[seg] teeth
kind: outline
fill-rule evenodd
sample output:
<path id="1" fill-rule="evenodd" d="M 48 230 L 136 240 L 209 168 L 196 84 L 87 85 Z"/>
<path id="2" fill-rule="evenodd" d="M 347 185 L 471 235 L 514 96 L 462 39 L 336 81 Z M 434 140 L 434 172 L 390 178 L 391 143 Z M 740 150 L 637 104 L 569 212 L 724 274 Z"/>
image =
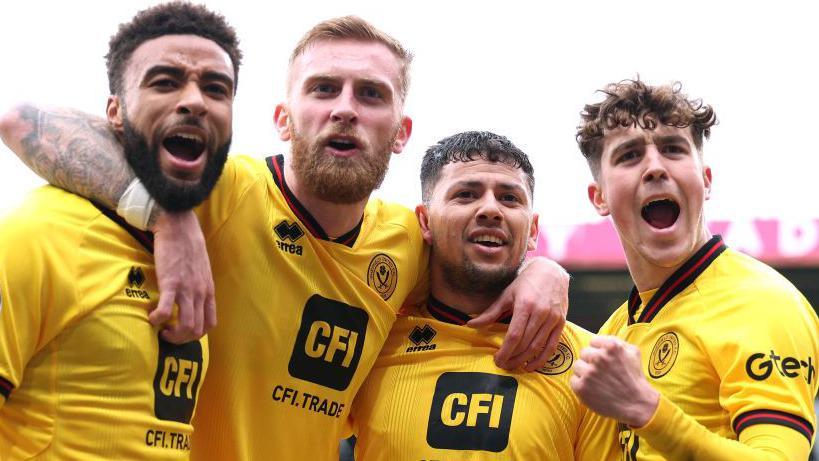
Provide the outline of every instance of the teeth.
<path id="1" fill-rule="evenodd" d="M 189 134 L 183 133 L 179 133 L 174 135 L 174 136 L 189 140 L 191 140 L 197 142 L 202 142 L 202 138 L 200 136 Z"/>
<path id="2" fill-rule="evenodd" d="M 503 241 L 497 237 L 485 235 L 480 235 L 482 236 L 475 237 L 472 242 L 479 243 L 492 243 L 500 245 L 504 244 L 503 243 Z"/>

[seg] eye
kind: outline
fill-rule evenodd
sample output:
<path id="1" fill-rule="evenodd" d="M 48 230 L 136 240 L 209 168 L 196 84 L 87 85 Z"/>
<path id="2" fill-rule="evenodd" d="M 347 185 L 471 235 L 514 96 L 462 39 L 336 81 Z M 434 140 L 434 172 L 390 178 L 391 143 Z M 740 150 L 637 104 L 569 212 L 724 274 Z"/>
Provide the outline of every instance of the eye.
<path id="1" fill-rule="evenodd" d="M 615 163 L 619 163 L 626 162 L 639 158 L 640 152 L 632 149 L 624 152 L 617 157 Z"/>
<path id="2" fill-rule="evenodd" d="M 672 154 L 683 154 L 687 152 L 687 149 L 686 149 L 682 146 L 675 144 L 671 144 L 669 145 L 663 146 L 663 153 Z"/>
<path id="3" fill-rule="evenodd" d="M 169 90 L 177 88 L 179 86 L 175 80 L 168 78 L 160 78 L 152 82 L 150 86 L 162 90 Z"/>
<path id="4" fill-rule="evenodd" d="M 360 89 L 359 93 L 363 98 L 372 99 L 383 99 L 382 92 L 377 88 L 370 86 L 365 86 Z"/>
<path id="5" fill-rule="evenodd" d="M 474 191 L 468 190 L 462 190 L 455 193 L 454 196 L 455 199 L 464 200 L 468 200 L 473 199 L 477 197 L 477 195 Z"/>
<path id="6" fill-rule="evenodd" d="M 334 94 L 338 91 L 335 86 L 329 83 L 318 83 L 313 86 L 311 91 L 321 96 L 325 96 Z"/>
<path id="7" fill-rule="evenodd" d="M 208 93 L 222 97 L 230 96 L 230 92 L 226 86 L 222 84 L 207 84 L 204 89 Z"/>
<path id="8" fill-rule="evenodd" d="M 500 195 L 500 201 L 510 203 L 522 203 L 522 201 L 520 197 L 515 194 L 509 193 L 505 194 Z"/>

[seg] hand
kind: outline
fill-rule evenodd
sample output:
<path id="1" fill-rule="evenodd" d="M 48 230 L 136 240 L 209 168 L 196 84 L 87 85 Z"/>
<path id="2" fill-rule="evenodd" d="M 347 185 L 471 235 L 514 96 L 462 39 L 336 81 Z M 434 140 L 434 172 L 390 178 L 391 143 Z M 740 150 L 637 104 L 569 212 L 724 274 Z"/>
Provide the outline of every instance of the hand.
<path id="1" fill-rule="evenodd" d="M 165 340 L 179 344 L 191 341 L 199 338 L 216 325 L 215 293 L 212 275 L 204 238 L 196 216 L 192 211 L 177 213 L 164 212 L 159 215 L 154 228 L 154 253 L 160 298 L 157 306 L 149 315 L 149 321 L 154 325 L 166 324 L 172 317 L 174 303 L 178 306 L 178 321 L 174 324 L 169 324 L 164 327 L 161 335 Z"/>
<path id="2" fill-rule="evenodd" d="M 648 423 L 659 405 L 659 393 L 649 384 L 642 371 L 640 350 L 635 346 L 627 343 L 618 338 L 610 336 L 597 336 L 580 353 L 580 358 L 574 364 L 574 373 L 570 380 L 571 387 L 585 405 L 600 415 L 610 417 L 635 428 L 641 427 Z"/>
<path id="3" fill-rule="evenodd" d="M 512 319 L 501 347 L 495 355 L 495 363 L 501 368 L 513 370 L 525 365 L 524 370 L 531 371 L 543 367 L 554 353 L 564 326 L 568 309 L 568 294 L 569 276 L 561 266 L 553 261 L 542 257 L 529 259 L 516 279 L 488 309 L 467 323 L 472 327 L 481 327 L 493 323 L 505 313 L 512 310 Z"/>

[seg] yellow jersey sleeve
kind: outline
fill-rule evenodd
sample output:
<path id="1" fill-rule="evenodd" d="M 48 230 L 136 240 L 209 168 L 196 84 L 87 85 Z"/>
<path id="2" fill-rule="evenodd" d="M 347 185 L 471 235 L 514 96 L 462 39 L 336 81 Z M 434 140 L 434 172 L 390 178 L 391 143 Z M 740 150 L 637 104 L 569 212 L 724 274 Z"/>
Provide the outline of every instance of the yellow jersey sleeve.
<path id="1" fill-rule="evenodd" d="M 75 272 L 72 268 L 77 258 L 72 253 L 77 245 L 63 245 L 64 240 L 76 240 L 76 233 L 68 227 L 56 229 L 49 227 L 54 235 L 45 235 L 36 215 L 17 213 L 0 223 L 0 388 L 0 405 L 24 379 L 24 370 L 31 357 L 59 332 L 58 320 L 65 321 L 77 312 L 71 311 L 52 312 L 52 300 L 58 300 L 66 306 L 77 307 L 77 296 L 71 276 Z M 60 260 L 61 271 L 48 271 L 49 263 Z"/>
<path id="2" fill-rule="evenodd" d="M 710 431 L 682 411 L 665 397 L 661 395 L 657 411 L 645 426 L 635 429 L 636 434 L 647 441 L 667 459 L 690 459 L 700 461 L 800 461 L 808 459 L 810 448 L 801 434 L 786 427 L 777 425 L 759 425 L 751 427 L 741 434 L 738 440 L 728 439 Z"/>

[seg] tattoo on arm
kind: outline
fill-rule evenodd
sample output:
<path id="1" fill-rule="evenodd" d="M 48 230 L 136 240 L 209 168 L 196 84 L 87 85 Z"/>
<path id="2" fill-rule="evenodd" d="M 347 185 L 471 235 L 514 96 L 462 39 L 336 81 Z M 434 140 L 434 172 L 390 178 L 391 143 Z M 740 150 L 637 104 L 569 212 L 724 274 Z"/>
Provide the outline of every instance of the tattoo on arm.
<path id="1" fill-rule="evenodd" d="M 120 197 L 135 176 L 126 161 L 122 147 L 113 131 L 104 119 L 69 109 L 43 109 L 30 105 L 18 107 L 19 118 L 31 128 L 19 138 L 19 149 L 12 148 L 25 164 L 40 176 L 54 185 L 96 201 L 115 210 Z"/>

